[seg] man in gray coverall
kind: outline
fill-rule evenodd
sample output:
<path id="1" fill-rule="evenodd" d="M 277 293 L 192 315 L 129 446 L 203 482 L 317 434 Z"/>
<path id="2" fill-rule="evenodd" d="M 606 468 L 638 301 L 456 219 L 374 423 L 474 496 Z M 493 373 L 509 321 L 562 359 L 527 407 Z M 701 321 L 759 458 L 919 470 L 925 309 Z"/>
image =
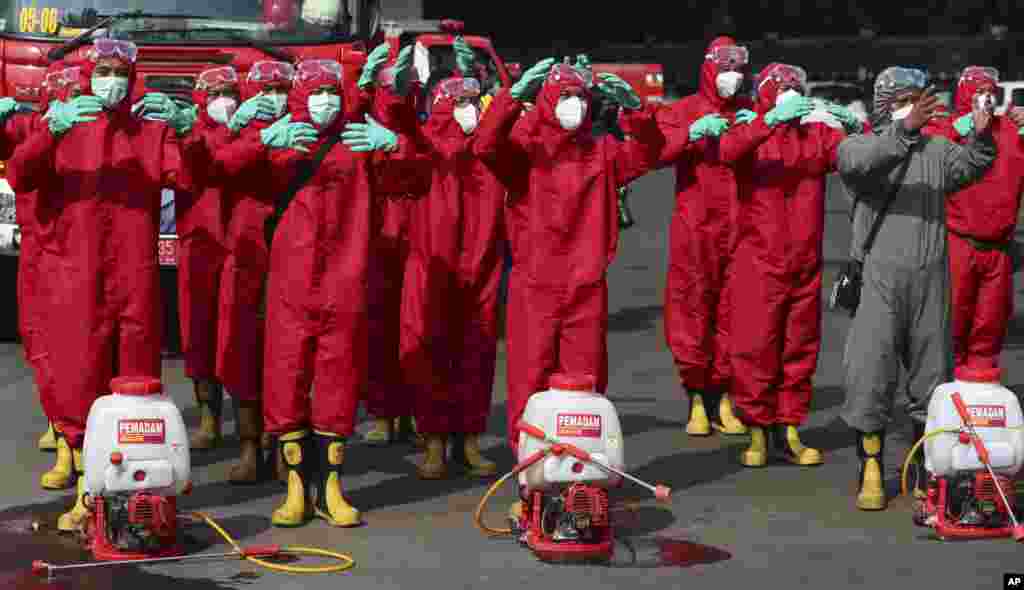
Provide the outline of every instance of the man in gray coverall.
<path id="1" fill-rule="evenodd" d="M 982 112 L 974 115 L 974 131 L 962 147 L 938 136 L 920 133 L 940 107 L 931 89 L 925 90 L 927 75 L 918 70 L 893 67 L 882 72 L 875 81 L 874 134 L 848 136 L 838 147 L 838 168 L 843 182 L 855 198 L 853 224 L 852 257 L 863 262 L 863 284 L 861 302 L 852 321 L 844 354 L 846 402 L 841 416 L 856 432 L 861 475 L 856 505 L 861 510 L 883 510 L 886 506 L 882 459 L 885 430 L 889 422 L 902 364 L 907 374 L 908 410 L 919 436 L 924 427 L 930 395 L 936 386 L 951 380 L 953 370 L 949 276 L 946 239 L 944 198 L 981 177 L 995 159 L 996 147 L 988 131 L 990 116 Z M 906 159 L 910 158 L 902 184 L 894 196 L 867 257 L 861 248 Z"/>

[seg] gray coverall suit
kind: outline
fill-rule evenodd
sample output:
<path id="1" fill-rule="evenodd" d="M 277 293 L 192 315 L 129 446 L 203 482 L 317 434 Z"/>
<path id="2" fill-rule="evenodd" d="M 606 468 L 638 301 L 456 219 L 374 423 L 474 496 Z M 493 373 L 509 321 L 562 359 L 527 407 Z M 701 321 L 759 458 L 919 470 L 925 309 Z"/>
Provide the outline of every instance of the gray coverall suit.
<path id="1" fill-rule="evenodd" d="M 945 198 L 981 177 L 995 159 L 996 149 L 989 133 L 979 137 L 972 132 L 966 145 L 957 145 L 944 138 L 906 132 L 900 121 L 877 130 L 875 134 L 849 136 L 838 148 L 838 171 L 849 192 L 857 198 L 853 218 L 852 257 L 863 262 L 863 287 L 860 305 L 851 324 L 844 354 L 846 400 L 841 416 L 849 426 L 864 433 L 882 432 L 890 421 L 902 363 L 907 373 L 907 412 L 914 421 L 926 422 L 928 402 L 935 387 L 952 379 L 951 291 L 946 242 Z M 903 183 L 892 201 L 867 258 L 863 254 L 863 243 L 907 155 L 911 158 Z"/>

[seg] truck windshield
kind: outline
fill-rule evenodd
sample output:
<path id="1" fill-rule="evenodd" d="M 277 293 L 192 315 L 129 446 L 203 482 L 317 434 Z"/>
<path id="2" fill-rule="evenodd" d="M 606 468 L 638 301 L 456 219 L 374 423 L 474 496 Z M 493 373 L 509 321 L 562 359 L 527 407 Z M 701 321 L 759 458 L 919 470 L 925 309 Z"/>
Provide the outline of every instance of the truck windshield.
<path id="1" fill-rule="evenodd" d="M 74 37 L 106 16 L 139 10 L 146 16 L 119 19 L 110 26 L 110 36 L 127 39 L 146 44 L 213 44 L 236 45 L 249 40 L 271 43 L 314 43 L 344 40 L 350 37 L 346 0 L 32 0 L 0 0 L 0 30 L 9 35 L 62 40 Z"/>

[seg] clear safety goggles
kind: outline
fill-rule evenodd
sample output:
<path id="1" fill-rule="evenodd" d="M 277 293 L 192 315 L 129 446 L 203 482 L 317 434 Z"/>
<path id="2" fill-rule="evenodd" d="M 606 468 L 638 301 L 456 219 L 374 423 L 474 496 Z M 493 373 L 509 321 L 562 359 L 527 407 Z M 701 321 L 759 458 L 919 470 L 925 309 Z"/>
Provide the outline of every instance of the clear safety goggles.
<path id="1" fill-rule="evenodd" d="M 778 87 L 795 87 L 803 89 L 806 88 L 807 80 L 807 73 L 803 68 L 786 64 L 779 64 L 772 67 L 767 73 L 759 85 L 759 88 L 769 81 L 775 82 Z"/>
<path id="2" fill-rule="evenodd" d="M 711 61 L 717 66 L 721 68 L 730 67 L 736 68 L 744 66 L 749 63 L 749 53 L 746 47 L 742 46 L 721 46 L 715 48 L 705 56 L 705 59 Z"/>
<path id="3" fill-rule="evenodd" d="M 135 64 L 137 56 L 137 46 L 133 43 L 129 41 L 120 40 L 105 38 L 94 38 L 92 48 L 88 51 L 87 56 L 89 60 L 95 62 L 105 58 L 114 58 L 121 59 L 130 64 Z"/>
<path id="4" fill-rule="evenodd" d="M 246 78 L 248 82 L 264 83 L 277 82 L 293 82 L 295 75 L 295 67 L 288 63 L 279 61 L 260 61 L 255 63 L 249 70 Z"/>
<path id="5" fill-rule="evenodd" d="M 80 86 L 82 81 L 80 67 L 69 67 L 59 71 L 47 74 L 43 82 L 43 87 L 50 92 L 54 92 L 78 85 Z"/>
<path id="6" fill-rule="evenodd" d="M 970 83 L 989 83 L 993 85 L 997 84 L 1000 80 L 999 70 L 995 68 L 991 67 L 971 66 L 964 69 L 959 80 L 959 84 Z"/>
<path id="7" fill-rule="evenodd" d="M 438 86 L 438 97 L 455 99 L 476 98 L 481 94 L 481 87 L 479 82 L 474 78 L 452 78 L 441 82 Z"/>
<path id="8" fill-rule="evenodd" d="M 325 80 L 341 84 L 343 78 L 343 70 L 341 65 L 337 61 L 328 59 L 311 59 L 300 62 L 296 70 L 295 79 L 299 83 L 312 80 Z"/>
<path id="9" fill-rule="evenodd" d="M 892 67 L 885 70 L 878 76 L 874 87 L 876 92 L 883 91 L 891 91 L 899 89 L 917 89 L 922 90 L 927 86 L 929 79 L 928 75 L 924 71 L 914 68 Z"/>
<path id="10" fill-rule="evenodd" d="M 239 81 L 238 75 L 235 69 L 229 66 L 224 66 L 205 70 L 198 75 L 196 85 L 196 89 L 200 91 L 204 91 L 217 88 L 228 85 L 237 85 Z"/>
<path id="11" fill-rule="evenodd" d="M 547 77 L 547 81 L 564 85 L 575 85 L 585 88 L 589 87 L 589 83 L 581 71 L 570 65 L 564 64 L 557 64 L 552 68 Z"/>

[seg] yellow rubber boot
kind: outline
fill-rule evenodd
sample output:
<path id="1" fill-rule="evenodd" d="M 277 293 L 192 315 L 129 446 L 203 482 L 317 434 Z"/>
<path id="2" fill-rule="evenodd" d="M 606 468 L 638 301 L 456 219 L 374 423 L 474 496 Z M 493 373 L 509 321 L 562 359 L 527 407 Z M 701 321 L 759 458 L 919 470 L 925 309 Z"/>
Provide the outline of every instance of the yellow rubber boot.
<path id="1" fill-rule="evenodd" d="M 740 463 L 747 467 L 761 467 L 767 465 L 768 448 L 765 429 L 757 426 L 750 426 L 751 445 L 741 454 Z"/>
<path id="2" fill-rule="evenodd" d="M 280 527 L 295 527 L 304 525 L 312 518 L 313 510 L 309 488 L 310 462 L 312 458 L 309 454 L 309 431 L 304 430 L 284 434 L 278 438 L 279 450 L 287 470 L 287 495 L 284 503 L 272 513 L 272 525 Z"/>
<path id="3" fill-rule="evenodd" d="M 713 428 L 719 432 L 728 435 L 744 435 L 748 434 L 748 428 L 734 414 L 732 404 L 728 394 L 724 394 L 721 398 L 718 409 L 718 420 L 712 423 Z"/>
<path id="4" fill-rule="evenodd" d="M 426 454 L 424 459 L 417 469 L 418 474 L 421 479 L 442 479 L 447 475 L 446 456 L 446 438 L 442 435 L 428 435 L 426 438 Z"/>
<path id="5" fill-rule="evenodd" d="M 327 521 L 331 526 L 342 527 L 353 527 L 361 524 L 361 516 L 359 511 L 348 502 L 344 496 L 341 481 L 341 477 L 344 460 L 345 439 L 339 435 L 328 433 L 316 432 L 320 459 L 319 464 L 320 468 L 319 479 L 320 483 L 316 506 L 316 514 Z"/>
<path id="6" fill-rule="evenodd" d="M 369 444 L 373 446 L 384 446 L 390 444 L 392 440 L 392 435 L 394 431 L 391 418 L 377 418 L 373 420 L 374 425 L 373 428 L 365 434 L 364 440 Z"/>
<path id="7" fill-rule="evenodd" d="M 497 470 L 497 465 L 483 456 L 480 451 L 479 444 L 479 435 L 473 434 L 457 434 L 454 438 L 452 448 L 453 462 L 465 468 L 470 475 L 478 477 L 487 477 L 495 474 Z"/>
<path id="8" fill-rule="evenodd" d="M 222 441 L 222 423 L 223 391 L 217 384 L 204 380 L 194 380 L 194 392 L 197 405 L 200 411 L 200 426 L 190 437 L 190 449 L 202 451 L 211 450 L 219 446 Z"/>
<path id="9" fill-rule="evenodd" d="M 796 427 L 792 425 L 777 424 L 774 435 L 775 448 L 786 461 L 796 465 L 806 466 L 821 465 L 823 461 L 822 453 L 816 449 L 805 447 L 801 441 Z"/>
<path id="10" fill-rule="evenodd" d="M 87 525 L 91 512 L 84 502 L 84 478 L 81 469 L 82 462 L 80 449 L 74 449 L 73 454 L 76 467 L 77 481 L 77 490 L 75 502 L 69 511 L 61 515 L 58 519 L 57 527 L 59 532 L 67 533 L 83 531 Z"/>
<path id="11" fill-rule="evenodd" d="M 871 511 L 884 510 L 887 506 L 887 499 L 884 486 L 884 468 L 883 464 L 884 438 L 884 433 L 858 433 L 858 452 L 861 462 L 858 494 L 856 500 L 856 505 L 860 510 Z"/>
<path id="12" fill-rule="evenodd" d="M 42 488 L 50 490 L 60 490 L 67 489 L 73 486 L 75 476 L 74 455 L 63 434 L 59 428 L 54 428 L 57 446 L 56 453 L 56 460 L 54 466 L 40 477 L 40 484 Z"/>
<path id="13" fill-rule="evenodd" d="M 52 423 L 48 423 L 48 428 L 38 441 L 38 449 L 45 452 L 53 452 L 57 450 L 57 443 Z"/>
<path id="14" fill-rule="evenodd" d="M 690 393 L 690 408 L 688 422 L 686 428 L 686 434 L 693 436 L 707 436 L 711 434 L 711 425 L 705 408 L 702 394 L 698 393 Z"/>
<path id="15" fill-rule="evenodd" d="M 238 485 L 242 485 L 258 483 L 262 479 L 264 462 L 262 448 L 263 415 L 261 401 L 238 401 L 238 418 L 237 428 L 240 441 L 240 452 L 239 461 L 231 470 L 229 474 L 229 482 Z"/>
<path id="16" fill-rule="evenodd" d="M 510 507 L 508 513 L 508 518 L 511 528 L 514 532 L 518 529 L 525 529 L 527 524 L 523 522 L 525 514 L 525 502 L 522 500 L 516 500 Z"/>

